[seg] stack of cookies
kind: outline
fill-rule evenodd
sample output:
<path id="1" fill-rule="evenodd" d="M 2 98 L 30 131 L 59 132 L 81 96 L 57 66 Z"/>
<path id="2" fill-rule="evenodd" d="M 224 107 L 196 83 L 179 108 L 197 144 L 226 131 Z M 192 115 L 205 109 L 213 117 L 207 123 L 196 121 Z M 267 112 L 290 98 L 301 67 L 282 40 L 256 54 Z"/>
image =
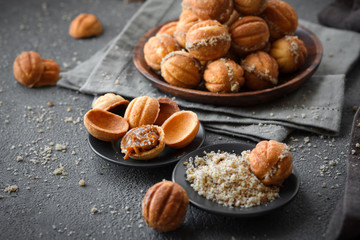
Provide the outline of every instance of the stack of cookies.
<path id="1" fill-rule="evenodd" d="M 204 85 L 208 91 L 222 93 L 231 93 L 246 90 L 260 90 L 277 86 L 279 73 L 284 74 L 295 72 L 304 64 L 307 56 L 307 50 L 303 41 L 294 35 L 298 25 L 298 19 L 295 10 L 286 2 L 279 0 L 183 0 L 181 13 L 178 21 L 167 23 L 152 37 L 144 44 L 144 58 L 149 67 L 160 74 L 166 82 L 172 85 L 185 88 L 197 88 Z"/>

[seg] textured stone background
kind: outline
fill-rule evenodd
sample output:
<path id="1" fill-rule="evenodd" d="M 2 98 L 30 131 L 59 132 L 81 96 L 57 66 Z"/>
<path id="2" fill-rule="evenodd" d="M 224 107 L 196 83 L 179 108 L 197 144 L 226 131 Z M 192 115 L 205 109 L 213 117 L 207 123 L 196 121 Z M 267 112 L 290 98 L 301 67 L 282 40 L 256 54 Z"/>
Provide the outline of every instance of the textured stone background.
<path id="1" fill-rule="evenodd" d="M 12 74 L 13 59 L 23 51 L 37 50 L 43 58 L 55 59 L 63 70 L 69 69 L 89 57 L 119 33 L 127 21 L 142 3 L 117 0 L 47 1 L 32 0 L 10 1 L 0 0 L 0 7 L 0 127 L 0 235 L 0 239 L 138 239 L 142 238 L 155 239 L 233 239 L 321 239 L 337 201 L 343 192 L 346 174 L 345 170 L 351 124 L 354 113 L 353 106 L 360 103 L 359 88 L 360 67 L 349 74 L 346 86 L 346 99 L 340 136 L 334 137 L 320 136 L 296 131 L 287 143 L 293 147 L 294 164 L 300 173 L 301 181 L 301 190 L 292 203 L 266 216 L 248 219 L 241 219 L 217 216 L 189 206 L 184 224 L 174 232 L 163 234 L 149 228 L 143 220 L 141 214 L 141 202 L 147 189 L 164 178 L 170 180 L 173 166 L 156 169 L 133 169 L 111 164 L 96 156 L 90 149 L 87 143 L 88 135 L 82 123 L 82 117 L 91 106 L 92 97 L 58 87 L 49 87 L 38 89 L 29 89 L 17 83 Z M 75 40 L 68 35 L 69 22 L 80 12 L 88 12 L 97 15 L 104 25 L 104 33 L 98 38 Z M 317 23 L 316 14 L 323 6 L 332 1 L 290 0 L 289 2 L 301 18 Z M 207 133 L 205 144 L 243 141 L 236 138 Z M 10 184 L 19 186 L 19 191 L 9 194 L 2 191 Z M 66 175 L 54 175 L 53 171 L 61 165 L 65 167 Z M 67 149 L 61 151 L 54 150 L 57 143 Z M 79 187 L 79 179 L 85 179 L 86 187 Z M 93 207 L 98 208 L 98 214 L 90 212 Z M 18 156 L 23 158 L 22 162 L 17 161 Z M 53 102 L 54 106 L 49 106 L 47 102 Z"/>

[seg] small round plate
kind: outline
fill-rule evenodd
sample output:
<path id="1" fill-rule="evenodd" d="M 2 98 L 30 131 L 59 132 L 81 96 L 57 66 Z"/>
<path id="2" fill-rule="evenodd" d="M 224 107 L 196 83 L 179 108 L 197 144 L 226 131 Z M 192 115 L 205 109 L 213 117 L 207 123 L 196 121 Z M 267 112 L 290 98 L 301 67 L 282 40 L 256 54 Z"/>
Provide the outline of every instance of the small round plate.
<path id="1" fill-rule="evenodd" d="M 300 180 L 295 169 L 294 168 L 291 175 L 285 180 L 280 189 L 279 193 L 280 197 L 269 203 L 248 208 L 233 207 L 233 208 L 223 206 L 200 195 L 191 187 L 189 182 L 186 179 L 186 168 L 183 163 L 191 157 L 200 156 L 204 156 L 204 151 L 207 152 L 213 151 L 217 152 L 218 150 L 233 153 L 240 155 L 242 151 L 252 149 L 256 146 L 245 143 L 230 143 L 226 144 L 220 144 L 203 147 L 196 150 L 186 155 L 178 162 L 173 171 L 172 180 L 182 186 L 185 190 L 189 199 L 190 203 L 201 209 L 215 214 L 238 217 L 252 217 L 261 215 L 282 207 L 291 201 L 297 195 L 300 185 Z"/>
<path id="2" fill-rule="evenodd" d="M 295 33 L 301 40 L 303 40 L 308 52 L 308 55 L 304 64 L 298 71 L 290 74 L 280 74 L 278 79 L 280 83 L 276 86 L 268 89 L 255 91 L 244 91 L 237 93 L 215 93 L 203 90 L 183 88 L 171 85 L 164 81 L 160 75 L 149 68 L 145 61 L 144 57 L 143 48 L 148 39 L 156 34 L 156 33 L 165 23 L 155 27 L 147 32 L 138 42 L 133 51 L 133 60 L 134 64 L 140 73 L 149 81 L 161 90 L 174 96 L 182 98 L 191 101 L 210 104 L 229 106 L 249 106 L 262 104 L 281 97 L 296 90 L 312 76 L 320 63 L 322 55 L 322 46 L 320 41 L 309 29 L 299 25 Z"/>
<path id="3" fill-rule="evenodd" d="M 106 160 L 113 163 L 129 167 L 148 168 L 160 167 L 168 165 L 175 163 L 181 159 L 184 155 L 201 147 L 205 139 L 205 131 L 201 123 L 198 133 L 193 141 L 189 145 L 184 148 L 180 149 L 174 149 L 166 146 L 161 154 L 155 158 L 150 160 L 144 160 L 124 159 L 124 155 L 121 151 L 120 145 L 121 139 L 113 142 L 106 142 L 95 138 L 89 134 L 88 140 L 90 147 L 97 155 Z"/>

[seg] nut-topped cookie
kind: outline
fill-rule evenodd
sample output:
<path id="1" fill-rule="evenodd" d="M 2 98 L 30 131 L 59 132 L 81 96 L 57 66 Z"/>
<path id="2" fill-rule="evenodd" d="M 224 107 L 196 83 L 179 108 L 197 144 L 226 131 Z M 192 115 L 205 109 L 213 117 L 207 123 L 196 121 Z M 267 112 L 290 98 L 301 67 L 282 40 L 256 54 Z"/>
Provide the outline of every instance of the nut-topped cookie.
<path id="1" fill-rule="evenodd" d="M 279 68 L 279 72 L 288 73 L 294 72 L 300 68 L 304 64 L 307 57 L 307 50 L 305 45 L 303 41 L 296 36 L 286 36 L 272 43 L 272 46 L 270 51 L 270 55 L 275 58 L 278 64 Z"/>
<path id="2" fill-rule="evenodd" d="M 278 81 L 277 76 L 278 78 L 278 66 L 276 60 L 267 53 L 262 51 L 258 51 L 247 56 L 241 63 L 241 65 L 244 71 L 246 87 L 252 90 L 260 90 L 272 87 L 277 85 Z"/>
<path id="3" fill-rule="evenodd" d="M 253 173 L 265 184 L 270 185 L 279 185 L 291 174 L 293 167 L 292 156 L 290 151 L 286 144 L 285 144 L 272 140 L 268 141 L 263 141 L 259 142 L 256 146 L 251 152 L 249 158 L 250 168 Z"/>
<path id="4" fill-rule="evenodd" d="M 213 92 L 225 93 L 238 92 L 240 88 L 244 85 L 245 81 L 243 74 L 244 74 L 243 70 L 240 65 L 229 59 L 222 58 L 212 62 L 208 64 L 204 72 L 205 87 L 210 91 Z"/>
<path id="5" fill-rule="evenodd" d="M 218 58 L 223 57 L 228 51 L 231 45 L 231 37 L 226 27 L 216 21 L 212 20 L 205 20 L 207 21 L 202 21 L 192 26 L 189 30 L 186 36 L 186 46 L 185 46 L 189 53 L 197 59 L 203 61 L 214 60 Z"/>
<path id="6" fill-rule="evenodd" d="M 176 51 L 169 54 L 162 60 L 161 67 L 161 74 L 165 81 L 172 85 L 185 88 L 194 88 L 200 83 L 201 77 L 200 71 L 201 67 L 200 63 L 193 57 L 188 53 L 184 51 Z"/>

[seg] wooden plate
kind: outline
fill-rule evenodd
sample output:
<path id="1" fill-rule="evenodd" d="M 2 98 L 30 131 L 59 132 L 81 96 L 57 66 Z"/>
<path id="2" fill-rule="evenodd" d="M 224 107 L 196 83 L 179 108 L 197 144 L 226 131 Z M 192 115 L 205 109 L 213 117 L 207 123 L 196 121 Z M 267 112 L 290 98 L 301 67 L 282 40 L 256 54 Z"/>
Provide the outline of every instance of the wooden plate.
<path id="1" fill-rule="evenodd" d="M 190 101 L 211 104 L 229 106 L 248 106 L 261 104 L 281 97 L 297 89 L 311 77 L 320 63 L 322 55 L 322 46 L 320 40 L 309 30 L 302 26 L 298 26 L 295 34 L 305 43 L 308 52 L 308 56 L 304 65 L 296 72 L 289 74 L 279 74 L 279 85 L 269 89 L 254 91 L 247 91 L 236 93 L 215 93 L 197 89 L 187 89 L 171 85 L 164 81 L 162 77 L 148 67 L 145 61 L 143 51 L 144 45 L 150 37 L 154 36 L 159 29 L 166 23 L 155 27 L 147 32 L 138 42 L 133 52 L 133 61 L 137 69 L 142 75 L 159 89 L 176 97 L 182 98 Z"/>

